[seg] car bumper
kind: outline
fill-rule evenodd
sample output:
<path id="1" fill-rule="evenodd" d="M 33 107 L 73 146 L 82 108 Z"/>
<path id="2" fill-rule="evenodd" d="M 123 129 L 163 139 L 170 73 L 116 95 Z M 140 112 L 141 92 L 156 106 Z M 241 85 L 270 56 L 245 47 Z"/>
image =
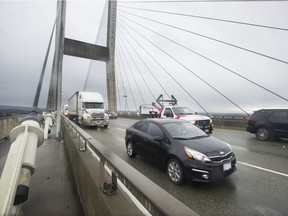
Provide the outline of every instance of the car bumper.
<path id="1" fill-rule="evenodd" d="M 199 182 L 212 182 L 224 179 L 225 178 L 233 173 L 237 170 L 236 167 L 236 159 L 235 157 L 230 160 L 220 164 L 213 163 L 209 164 L 199 164 L 195 166 L 186 166 L 184 169 L 185 175 L 185 179 Z"/>
<path id="2" fill-rule="evenodd" d="M 246 129 L 247 132 L 254 133 L 256 132 L 255 127 L 249 126 L 247 126 Z"/>

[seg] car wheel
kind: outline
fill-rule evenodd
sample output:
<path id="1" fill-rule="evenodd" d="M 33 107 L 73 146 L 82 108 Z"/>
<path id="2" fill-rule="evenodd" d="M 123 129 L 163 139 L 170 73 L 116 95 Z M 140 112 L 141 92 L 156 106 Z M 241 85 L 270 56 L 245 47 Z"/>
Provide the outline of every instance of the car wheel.
<path id="1" fill-rule="evenodd" d="M 135 158 L 136 156 L 134 149 L 133 142 L 132 141 L 128 141 L 126 147 L 126 149 L 127 153 L 130 158 Z"/>
<path id="2" fill-rule="evenodd" d="M 270 131 L 266 128 L 259 128 L 258 130 L 257 128 L 256 135 L 257 139 L 262 140 L 260 141 L 265 141 L 269 139 L 270 137 Z"/>
<path id="3" fill-rule="evenodd" d="M 179 185 L 183 183 L 184 182 L 184 178 L 183 169 L 180 163 L 175 159 L 170 159 L 167 164 L 167 173 L 169 177 L 169 178 L 174 184 Z"/>

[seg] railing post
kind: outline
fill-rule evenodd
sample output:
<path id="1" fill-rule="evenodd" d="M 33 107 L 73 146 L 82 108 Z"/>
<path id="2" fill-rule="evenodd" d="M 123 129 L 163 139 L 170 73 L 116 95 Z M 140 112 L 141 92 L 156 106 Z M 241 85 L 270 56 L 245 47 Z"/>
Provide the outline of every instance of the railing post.
<path id="1" fill-rule="evenodd" d="M 37 113 L 32 111 L 26 118 L 24 118 L 21 124 L 13 129 L 10 134 L 10 139 L 12 143 L 5 164 L 0 181 L 0 216 L 6 216 L 15 215 L 19 214 L 21 205 L 17 205 L 24 202 L 28 198 L 29 188 L 29 184 L 30 176 L 34 173 L 36 153 L 37 147 L 41 145 L 43 141 L 43 132 L 40 126 L 40 122 L 37 117 Z"/>

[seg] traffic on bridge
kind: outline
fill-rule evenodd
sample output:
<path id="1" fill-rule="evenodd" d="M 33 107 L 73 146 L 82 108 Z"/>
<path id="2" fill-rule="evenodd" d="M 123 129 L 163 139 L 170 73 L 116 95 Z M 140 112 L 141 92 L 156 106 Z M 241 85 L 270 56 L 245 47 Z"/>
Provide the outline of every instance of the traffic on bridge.
<path id="1" fill-rule="evenodd" d="M 46 208 L 46 215 L 180 215 L 246 215 L 281 216 L 288 215 L 288 166 L 288 126 L 287 64 L 288 1 L 204 0 L 171 1 L 161 0 L 117 0 L 73 1 L 0 1 L 0 56 L 1 79 L 0 84 L 0 162 L 1 166 L 0 193 L 0 216 L 21 215 L 26 212 L 32 216 L 37 215 Z M 181 165 L 187 162 L 169 159 L 170 180 L 166 170 L 153 164 L 133 148 L 134 139 L 124 142 L 128 130 L 137 120 L 152 117 L 147 132 L 155 118 L 164 119 L 173 118 L 184 123 L 187 130 L 181 129 L 176 138 L 171 135 L 152 137 L 154 143 L 170 142 L 177 145 L 177 139 L 183 143 L 182 154 L 203 182 L 190 181 L 198 179 L 194 176 L 185 180 Z M 202 140 L 182 135 L 187 132 L 201 134 Z M 217 181 L 212 181 L 211 169 L 218 170 Z M 60 208 L 51 209 L 44 201 Z M 203 137 L 214 145 L 209 147 Z M 128 131 L 133 138 L 135 129 Z M 44 188 L 48 182 L 56 183 Z M 190 144 L 183 144 L 190 139 Z M 44 191 L 51 195 L 46 197 Z"/>
<path id="2" fill-rule="evenodd" d="M 215 183 L 203 183 L 187 182 L 182 186 L 177 186 L 170 182 L 165 171 L 139 156 L 132 160 L 126 153 L 125 140 L 125 134 L 126 128 L 130 127 L 136 120 L 123 119 L 121 118 L 110 122 L 109 129 L 84 128 L 88 133 L 124 160 L 168 192 L 184 203 L 200 215 L 286 215 L 288 211 L 287 205 L 288 195 L 288 169 L 287 165 L 288 155 L 288 140 L 282 139 L 279 141 L 270 141 L 266 142 L 260 141 L 253 135 L 245 131 L 222 129 L 217 128 L 212 132 L 214 136 L 230 144 L 237 158 L 237 172 L 226 179 Z"/>

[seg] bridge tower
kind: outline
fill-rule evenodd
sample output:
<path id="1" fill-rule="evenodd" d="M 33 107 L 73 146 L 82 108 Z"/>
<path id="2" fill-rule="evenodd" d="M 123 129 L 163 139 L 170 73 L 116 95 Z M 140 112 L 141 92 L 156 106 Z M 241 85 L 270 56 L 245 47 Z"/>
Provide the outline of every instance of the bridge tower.
<path id="1" fill-rule="evenodd" d="M 62 77 L 62 69 L 63 55 L 70 55 L 76 57 L 86 58 L 88 59 L 102 61 L 106 62 L 106 72 L 108 105 L 109 109 L 113 111 L 117 111 L 116 89 L 115 68 L 115 49 L 116 27 L 117 0 L 108 0 L 107 44 L 106 47 L 101 46 L 71 39 L 65 37 L 65 22 L 66 6 L 66 2 L 67 1 L 63 0 L 58 2 L 58 7 L 61 10 L 58 10 L 56 32 L 56 46 L 55 51 L 53 71 L 52 71 L 51 82 L 57 85 L 57 92 L 49 90 L 48 98 L 51 98 L 51 104 L 52 102 L 52 98 L 57 98 L 57 122 L 57 137 L 60 137 L 60 119 L 61 109 Z M 56 80 L 52 78 L 52 77 L 56 77 Z"/>
<path id="2" fill-rule="evenodd" d="M 117 0 L 113 0 L 113 1 L 109 0 L 108 5 L 108 19 L 107 42 L 107 46 L 109 50 L 109 59 L 106 64 L 106 71 L 107 87 L 108 103 L 109 109 L 113 111 L 117 111 L 116 89 L 115 72 L 115 49 L 116 29 L 116 25 L 117 5 Z"/>

